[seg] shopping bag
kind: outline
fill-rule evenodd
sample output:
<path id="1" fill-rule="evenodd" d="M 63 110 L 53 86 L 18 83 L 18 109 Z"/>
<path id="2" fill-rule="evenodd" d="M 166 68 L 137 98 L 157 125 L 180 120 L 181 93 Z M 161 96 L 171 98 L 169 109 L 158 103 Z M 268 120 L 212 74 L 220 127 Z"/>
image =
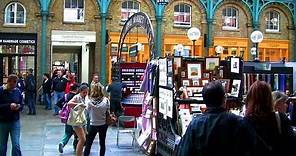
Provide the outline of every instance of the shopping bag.
<path id="1" fill-rule="evenodd" d="M 80 105 L 76 105 L 73 109 L 70 110 L 69 117 L 67 121 L 67 124 L 73 126 L 81 126 L 86 124 L 86 119 L 84 111 L 85 111 L 85 107 L 84 107 Z"/>

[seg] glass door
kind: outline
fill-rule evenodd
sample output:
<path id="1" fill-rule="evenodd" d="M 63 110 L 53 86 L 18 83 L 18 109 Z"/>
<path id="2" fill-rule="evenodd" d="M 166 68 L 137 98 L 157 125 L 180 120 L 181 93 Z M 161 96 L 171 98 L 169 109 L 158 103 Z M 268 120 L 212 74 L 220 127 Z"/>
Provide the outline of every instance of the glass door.
<path id="1" fill-rule="evenodd" d="M 12 61 L 12 57 L 4 56 L 0 56 L 0 69 L 2 72 L 0 74 L 1 78 L 0 79 L 0 85 L 8 83 L 7 82 L 8 75 L 12 73 L 11 68 Z"/>

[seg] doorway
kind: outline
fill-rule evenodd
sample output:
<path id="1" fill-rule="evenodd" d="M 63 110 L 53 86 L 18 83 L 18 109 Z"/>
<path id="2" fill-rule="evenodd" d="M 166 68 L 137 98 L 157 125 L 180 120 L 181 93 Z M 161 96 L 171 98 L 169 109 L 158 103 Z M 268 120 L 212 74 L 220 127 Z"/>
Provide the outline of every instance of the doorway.
<path id="1" fill-rule="evenodd" d="M 56 69 L 69 70 L 73 73 L 75 73 L 76 78 L 76 82 L 80 82 L 81 80 L 81 53 L 82 47 L 80 46 L 53 46 L 52 53 L 52 71 L 55 71 Z"/>

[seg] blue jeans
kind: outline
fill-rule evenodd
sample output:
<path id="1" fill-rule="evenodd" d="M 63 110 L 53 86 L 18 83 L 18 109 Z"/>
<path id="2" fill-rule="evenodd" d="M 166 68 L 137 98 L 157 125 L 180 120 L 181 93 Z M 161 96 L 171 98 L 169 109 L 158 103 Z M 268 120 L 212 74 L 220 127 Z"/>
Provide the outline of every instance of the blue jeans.
<path id="1" fill-rule="evenodd" d="M 27 98 L 27 103 L 29 110 L 29 114 L 36 114 L 36 110 L 35 106 L 36 100 L 35 93 L 31 92 L 27 92 L 25 98 Z"/>
<path id="2" fill-rule="evenodd" d="M 51 94 L 49 93 L 43 93 L 43 97 L 44 103 L 47 109 L 51 109 L 52 108 L 51 103 Z"/>
<path id="3" fill-rule="evenodd" d="M 58 101 L 60 99 L 64 97 L 64 92 L 60 92 L 54 91 L 54 98 L 53 96 L 54 100 L 53 98 L 54 104 L 54 111 L 57 115 L 59 113 L 59 109 L 56 105 L 56 104 Z"/>
<path id="4" fill-rule="evenodd" d="M 12 151 L 11 155 L 14 156 L 21 156 L 20 141 L 20 122 L 18 119 L 17 121 L 9 122 L 0 122 L 0 156 L 6 156 L 7 148 L 8 136 L 10 135 L 12 146 Z"/>

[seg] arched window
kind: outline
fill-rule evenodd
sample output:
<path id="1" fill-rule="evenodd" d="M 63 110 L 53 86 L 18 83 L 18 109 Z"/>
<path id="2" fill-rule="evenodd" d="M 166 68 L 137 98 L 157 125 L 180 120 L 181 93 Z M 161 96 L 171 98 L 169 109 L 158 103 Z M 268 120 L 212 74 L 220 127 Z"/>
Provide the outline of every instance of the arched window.
<path id="1" fill-rule="evenodd" d="M 12 24 L 21 25 L 25 24 L 26 16 L 26 11 L 23 5 L 17 2 L 13 2 L 8 5 L 7 6 L 5 10 L 5 24 Z"/>
<path id="2" fill-rule="evenodd" d="M 222 29 L 231 30 L 239 29 L 238 28 L 239 13 L 238 9 L 237 9 L 233 7 L 227 7 L 223 9 L 222 14 L 222 18 L 223 22 L 222 20 L 223 26 L 222 24 Z"/>
<path id="3" fill-rule="evenodd" d="M 84 5 L 84 0 L 65 0 L 64 7 L 64 21 L 67 22 L 84 22 L 84 10 L 85 3 Z"/>
<path id="4" fill-rule="evenodd" d="M 121 12 L 121 22 L 124 22 L 131 16 L 135 13 L 139 12 L 140 10 L 140 6 L 139 2 L 133 1 L 125 1 L 122 3 Z"/>
<path id="5" fill-rule="evenodd" d="M 280 25 L 279 27 L 280 21 L 280 15 L 277 11 L 273 10 L 270 11 L 265 14 L 266 27 L 266 31 L 275 32 L 279 32 L 279 29 Z"/>
<path id="6" fill-rule="evenodd" d="M 181 4 L 177 4 L 174 8 L 174 25 L 177 26 L 191 26 L 191 6 L 187 4 L 183 3 L 179 3 Z"/>

